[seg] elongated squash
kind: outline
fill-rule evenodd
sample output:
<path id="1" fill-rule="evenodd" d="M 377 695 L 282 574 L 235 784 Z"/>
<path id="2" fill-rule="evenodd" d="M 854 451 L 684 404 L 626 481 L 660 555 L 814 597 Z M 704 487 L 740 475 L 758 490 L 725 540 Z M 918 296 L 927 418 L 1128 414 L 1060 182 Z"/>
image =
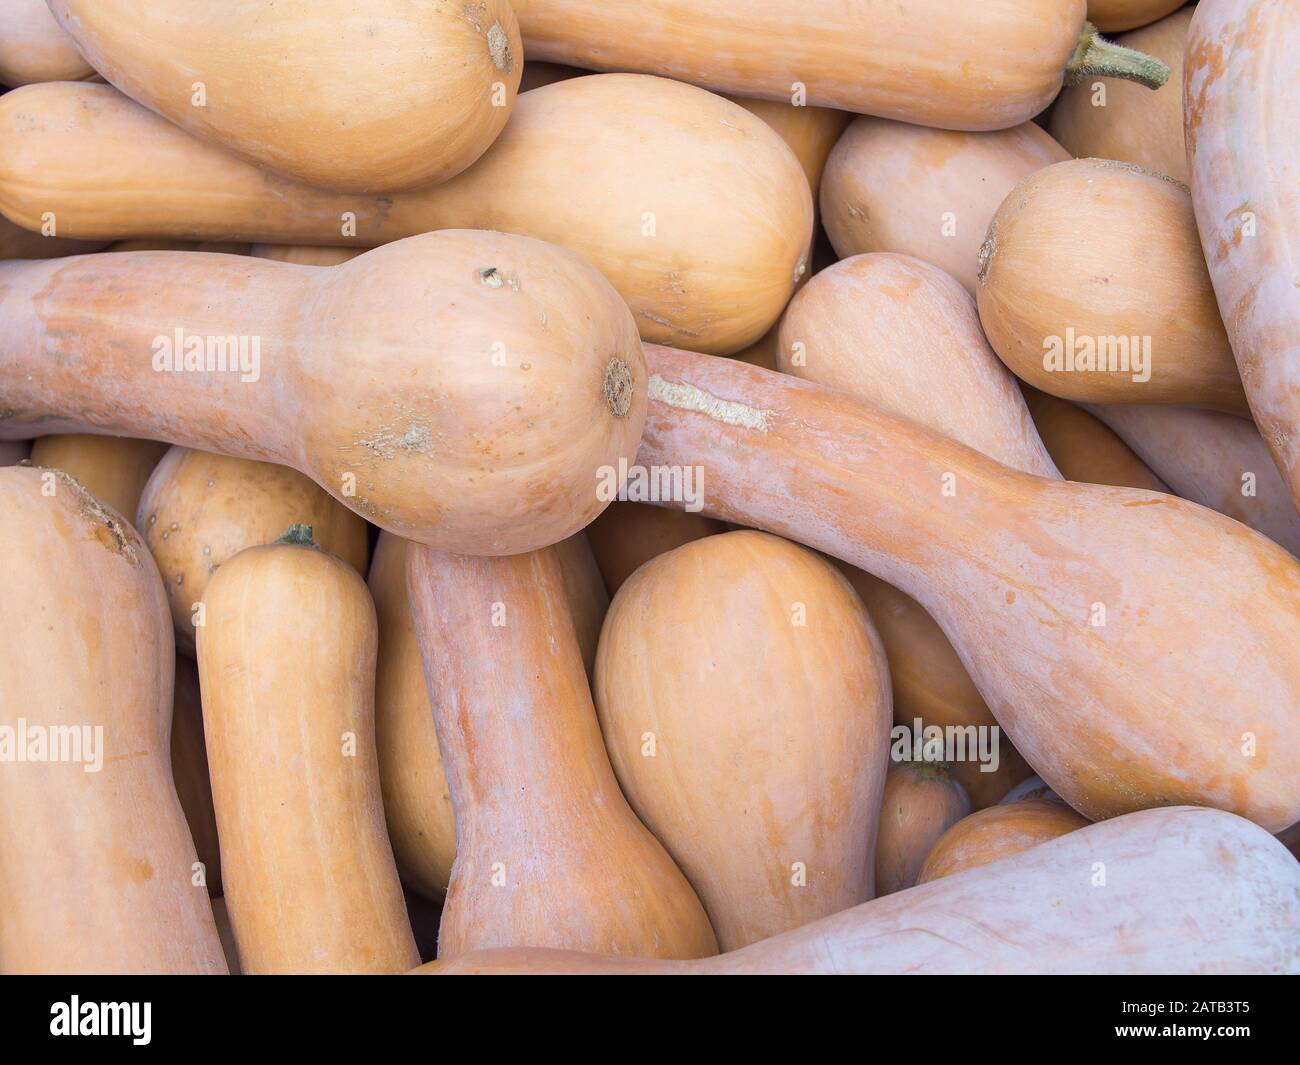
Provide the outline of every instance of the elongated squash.
<path id="1" fill-rule="evenodd" d="M 1090 823 L 1059 799 L 1027 799 L 1001 804 L 970 815 L 950 827 L 933 845 L 925 857 L 915 882 L 922 884 L 1007 858 L 1040 844 L 1085 827 Z"/>
<path id="2" fill-rule="evenodd" d="M 598 652 L 594 689 L 605 744 L 624 792 L 643 821 L 668 849 L 699 893 L 723 950 L 734 949 L 872 898 L 876 829 L 888 758 L 890 707 L 887 668 L 881 643 L 861 603 L 834 567 L 802 547 L 763 533 L 739 531 L 694 541 L 646 564 L 622 586 L 612 602 Z"/>
<path id="3" fill-rule="evenodd" d="M 10 624 L 0 662 L 0 743 L 6 752 L 0 775 L 0 887 L 4 916 L 0 923 L 0 973 L 222 973 L 226 968 L 206 889 L 195 881 L 196 852 L 173 782 L 169 745 L 174 654 L 164 598 L 156 569 L 141 539 L 128 524 L 61 472 L 11 466 L 0 470 L 0 613 Z"/>
<path id="4" fill-rule="evenodd" d="M 588 523 L 604 506 L 592 489 L 600 470 L 630 459 L 641 431 L 645 402 L 643 359 L 632 316 L 609 284 L 574 254 L 529 238 L 472 231 L 445 231 L 409 239 L 332 268 L 310 268 L 246 257 L 187 252 L 143 252 L 0 264 L 0 412 L 0 438 L 86 430 L 148 437 L 297 468 L 350 508 L 398 534 L 472 551 L 509 553 L 560 540 Z"/>
<path id="5" fill-rule="evenodd" d="M 0 259 L 42 259 L 84 254 L 100 250 L 106 242 L 73 240 L 55 236 L 44 236 L 38 231 L 32 231 L 16 225 L 0 214 Z"/>
<path id="6" fill-rule="evenodd" d="M 1300 143 L 1296 123 L 1296 73 L 1300 66 L 1300 9 L 1285 0 L 1208 0 L 1197 7 L 1187 39 L 1184 87 L 1185 131 L 1197 225 L 1218 302 L 1255 421 L 1300 510 L 1300 287 L 1297 283 L 1297 264 L 1300 260 Z"/>
<path id="7" fill-rule="evenodd" d="M 1181 7 L 1185 0 L 1087 0 L 1087 18 L 1102 31 L 1109 33 L 1141 27 L 1160 19 Z M 1129 47 L 1138 48 L 1138 44 L 1125 41 L 1118 42 Z M 1157 58 L 1165 59 L 1161 54 Z"/>
<path id="8" fill-rule="evenodd" d="M 19 86 L 34 82 L 83 80 L 94 76 L 96 72 L 81 54 L 76 44 L 60 26 L 43 0 L 0 0 L 0 85 Z"/>
<path id="9" fill-rule="evenodd" d="M 69 434 L 40 437 L 32 443 L 31 460 L 37 466 L 60 469 L 69 474 L 102 502 L 134 522 L 139 499 L 150 476 L 167 449 L 167 445 L 158 442 L 120 437 Z"/>
<path id="10" fill-rule="evenodd" d="M 723 98 L 680 83 L 634 75 L 598 75 L 549 85 L 522 97 L 502 134 L 479 162 L 453 181 L 414 192 L 372 197 L 329 193 L 280 179 L 184 133 L 106 86 L 37 85 L 0 98 L 0 214 L 36 230 L 44 213 L 55 212 L 63 236 L 122 238 L 140 236 L 239 241 L 368 246 L 445 228 L 471 227 L 524 234 L 566 246 L 588 259 L 625 298 L 646 338 L 712 352 L 733 352 L 755 341 L 773 324 L 807 266 L 812 230 L 812 201 L 802 169 L 786 145 L 764 122 Z M 99 160 L 94 184 L 88 188 L 82 161 L 89 155 Z"/>
<path id="11" fill-rule="evenodd" d="M 913 887 L 922 864 L 935 842 L 950 826 L 970 814 L 971 803 L 962 786 L 953 779 L 942 763 L 904 762 L 891 764 L 885 781 L 875 859 L 876 896 L 880 897 Z"/>
<path id="12" fill-rule="evenodd" d="M 717 944 L 703 908 L 685 877 L 623 799 L 604 749 L 565 592 L 563 573 L 556 549 L 503 558 L 470 558 L 410 545 L 407 554 L 408 589 L 456 823 L 457 851 L 439 931 L 440 958 L 492 946 L 547 946 L 654 957 L 695 957 L 716 952 Z"/>
<path id="13" fill-rule="evenodd" d="M 940 267 L 974 293 L 979 250 L 991 219 L 1007 194 L 1024 178 L 1048 165 L 1068 159 L 1070 154 L 1032 121 L 1003 130 L 971 133 L 936 129 L 866 116 L 855 118 L 829 155 L 819 193 L 822 224 L 841 259 L 867 252 L 894 252 L 915 256 Z"/>
<path id="14" fill-rule="evenodd" d="M 177 656 L 170 748 L 173 775 L 179 800 L 194 840 L 199 861 L 203 863 L 209 894 L 216 900 L 222 893 L 218 837 L 204 736 L 200 684 L 196 665 L 188 658 Z"/>
<path id="15" fill-rule="evenodd" d="M 288 467 L 173 446 L 157 465 L 132 513 L 162 574 L 174 624 L 178 649 L 190 656 L 194 655 L 196 611 L 210 579 L 220 566 L 245 548 L 273 542 L 290 524 L 311 524 L 317 544 L 365 574 L 369 555 L 368 526 L 364 520 L 335 501 L 311 480 Z"/>
<path id="16" fill-rule="evenodd" d="M 1276 831 L 1300 819 L 1300 564 L 1280 547 L 1237 522 L 1172 496 L 1031 477 L 840 392 L 734 362 L 651 345 L 647 347 L 652 402 L 638 464 L 706 467 L 705 514 L 787 536 L 868 570 L 916 598 L 939 621 L 1000 724 L 1031 765 L 1076 809 L 1095 820 L 1151 805 L 1192 802 L 1236 811 Z M 1245 755 L 1241 737 L 1248 731 L 1269 751 L 1264 760 Z M 1250 669 L 1224 668 L 1249 656 Z"/>
<path id="17" fill-rule="evenodd" d="M 1025 385 L 1022 390 L 1041 438 L 1062 475 L 1069 480 L 1169 493 L 1169 488 L 1110 427 L 1083 408 Z"/>
<path id="18" fill-rule="evenodd" d="M 953 129 L 999 129 L 1026 121 L 1049 104 L 1065 78 L 1104 64 L 1112 74 L 1161 81 L 1162 71 L 1138 59 L 1117 55 L 1084 24 L 1084 0 L 1008 0 L 995 6 L 953 4 L 944 0 L 922 0 L 904 5 L 877 1 L 853 5 L 819 0 L 795 7 L 775 0 L 751 0 L 702 6 L 689 0 L 640 0 L 636 3 L 589 0 L 513 0 L 528 57 L 599 69 L 643 71 L 698 83 L 719 91 L 825 106 Z"/>
<path id="19" fill-rule="evenodd" d="M 697 513 L 663 509 L 629 501 L 614 501 L 585 531 L 609 592 L 613 595 L 639 567 L 650 560 L 694 540 L 726 531 L 726 525 Z"/>
<path id="20" fill-rule="evenodd" d="M 578 533 L 555 545 L 563 581 L 563 587 L 586 672 L 590 678 L 593 671 L 600 633 L 610 600 L 609 594 L 599 567 L 585 533 Z"/>
<path id="21" fill-rule="evenodd" d="M 1300 520 L 1287 487 L 1272 462 L 1267 446 L 1250 420 L 1215 412 L 1175 407 L 1117 405 L 1093 406 L 1092 411 L 1131 446 L 1179 495 L 1225 514 L 1255 529 L 1300 557 Z"/>
<path id="22" fill-rule="evenodd" d="M 697 962 L 649 962 L 554 951 L 487 951 L 422 967 L 424 973 L 471 973 L 950 974 L 1185 974 L 1300 973 L 1300 867 L 1280 843 L 1246 821 L 1221 812 L 1185 807 L 1141 812 L 1084 828 L 1008 859 L 883 898 L 744 949 Z M 1108 887 L 1099 890 L 1087 874 L 1098 860 L 1106 864 Z"/>
<path id="23" fill-rule="evenodd" d="M 1056 164 L 1028 177 L 1010 193 L 994 217 L 979 255 L 977 296 L 980 318 L 993 349 L 1020 378 L 1047 393 L 1079 401 L 1184 404 L 1244 415 L 1246 403 L 1197 238 L 1190 197 L 1184 185 L 1134 165 L 1104 160 L 1075 160 Z"/>
<path id="24" fill-rule="evenodd" d="M 419 963 L 383 819 L 374 742 L 373 712 L 376 635 L 375 611 L 364 583 L 351 566 L 295 537 L 293 541 L 249 548 L 224 564 L 208 584 L 203 600 L 207 620 L 198 630 L 198 655 L 205 730 L 227 905 L 244 973 L 379 973 L 405 970 Z"/>
<path id="25" fill-rule="evenodd" d="M 426 3 L 419 0 L 254 0 L 234 5 L 212 4 L 202 0 L 158 0 L 142 7 L 127 0 L 49 0 L 50 11 L 99 73 L 124 93 L 199 137 L 235 151 L 256 164 L 317 187 L 362 192 L 404 189 L 447 180 L 475 161 L 494 140 L 509 116 L 522 70 L 522 46 L 509 0 L 478 0 L 470 7 Z"/>
<path id="26" fill-rule="evenodd" d="M 1188 7 L 1118 39 L 1118 43 L 1157 57 L 1171 69 L 1170 81 L 1155 92 L 1130 84 L 1087 79 L 1064 89 L 1051 112 L 1050 132 L 1072 156 L 1120 160 L 1137 164 L 1187 183 L 1189 176 L 1183 129 L 1182 94 L 1184 45 L 1194 8 Z"/>

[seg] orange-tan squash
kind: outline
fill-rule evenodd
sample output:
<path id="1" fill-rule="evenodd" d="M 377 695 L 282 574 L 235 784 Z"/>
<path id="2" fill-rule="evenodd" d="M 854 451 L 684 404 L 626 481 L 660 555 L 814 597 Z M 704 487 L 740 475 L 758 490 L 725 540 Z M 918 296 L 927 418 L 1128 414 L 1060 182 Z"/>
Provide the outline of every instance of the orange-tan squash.
<path id="1" fill-rule="evenodd" d="M 1022 799 L 1018 801 L 990 807 L 967 816 L 953 825 L 939 837 L 925 857 L 915 882 L 922 884 L 1010 857 L 1030 848 L 1087 826 L 1089 822 L 1063 802 L 1055 799 Z"/>
<path id="2" fill-rule="evenodd" d="M 870 571 L 916 598 L 941 624 L 998 721 L 1030 764 L 1076 809 L 1095 820 L 1154 804 L 1196 803 L 1235 811 L 1277 831 L 1300 819 L 1300 571 L 1300 562 L 1265 537 L 1226 517 L 1169 495 L 1031 477 L 843 393 L 736 362 L 649 345 L 650 411 L 638 464 L 706 468 L 705 514 L 789 537 Z M 1241 744 L 1247 731 L 1269 752 L 1265 759 L 1248 757 Z M 1250 669 L 1223 668 L 1250 657 Z"/>
<path id="3" fill-rule="evenodd" d="M 139 499 L 152 472 L 168 449 L 166 444 L 154 441 L 102 435 L 72 434 L 56 434 L 35 439 L 31 449 L 31 461 L 37 466 L 60 469 L 69 474 L 102 502 L 134 522 Z"/>
<path id="4" fill-rule="evenodd" d="M 251 245 L 245 243 L 213 242 L 159 239 L 129 239 L 116 241 L 102 250 L 110 252 L 171 250 L 184 251 L 200 251 L 242 255 L 250 254 Z"/>
<path id="5" fill-rule="evenodd" d="M 137 506 L 130 510 L 162 574 L 175 627 L 177 648 L 191 657 L 195 650 L 195 613 L 211 577 L 223 563 L 247 547 L 273 542 L 290 524 L 311 524 L 317 544 L 365 574 L 369 555 L 368 525 L 356 514 L 342 506 L 308 478 L 285 466 L 226 456 L 177 446 L 168 450 L 148 480 Z"/>
<path id="6" fill-rule="evenodd" d="M 44 236 L 38 231 L 32 231 L 16 225 L 0 214 L 0 259 L 41 259 L 84 254 L 102 249 L 106 245 L 104 241 L 73 240 L 57 236 Z"/>
<path id="7" fill-rule="evenodd" d="M 419 962 L 383 818 L 373 727 L 376 632 L 375 611 L 363 580 L 350 565 L 300 540 L 311 532 L 295 526 L 293 541 L 248 548 L 221 566 L 204 593 L 205 621 L 198 629 L 198 654 L 206 743 L 221 854 L 223 887 L 244 973 L 384 973 L 412 968 Z"/>
<path id="8" fill-rule="evenodd" d="M 1169 493 L 1169 488 L 1108 425 L 1081 407 L 1026 385 L 1022 390 L 1040 436 L 1061 474 L 1069 480 Z"/>
<path id="9" fill-rule="evenodd" d="M 603 746 L 564 587 L 563 571 L 555 548 L 500 559 L 457 556 L 411 544 L 407 550 L 408 591 L 456 823 L 457 851 L 439 930 L 439 957 L 495 946 L 544 946 L 651 957 L 697 957 L 716 952 L 717 943 L 704 910 L 686 878 L 624 800 Z"/>
<path id="10" fill-rule="evenodd" d="M 76 44 L 59 25 L 44 0 L 0 0 L 0 85 L 19 86 L 35 82 L 84 80 L 95 76 L 96 72 L 81 54 Z"/>
<path id="11" fill-rule="evenodd" d="M 321 266 L 335 266 L 348 261 L 363 253 L 364 249 L 321 246 L 265 244 L 253 244 L 250 249 L 250 254 L 256 257 L 300 265 Z"/>
<path id="12" fill-rule="evenodd" d="M 690 85 L 645 76 L 612 74 L 572 79 L 532 91 L 520 99 L 506 128 L 479 162 L 452 181 L 412 192 L 370 197 L 326 192 L 281 179 L 189 135 L 106 86 L 35 85 L 0 97 L 0 212 L 27 228 L 39 228 L 43 213 L 54 211 L 63 236 L 123 238 L 148 236 L 209 240 L 371 246 L 434 230 L 467 227 L 524 234 L 566 246 L 591 262 L 625 298 L 647 339 L 723 354 L 754 342 L 773 324 L 807 266 L 812 234 L 812 200 L 803 169 L 778 134 L 739 106 Z M 84 159 L 96 158 L 95 182 L 86 185 Z"/>
<path id="13" fill-rule="evenodd" d="M 727 531 L 726 525 L 697 513 L 665 509 L 631 501 L 614 501 L 585 531 L 609 592 L 613 595 L 638 568 L 651 559 L 697 539 Z"/>
<path id="14" fill-rule="evenodd" d="M 964 789 L 948 772 L 943 763 L 903 762 L 891 764 L 885 781 L 875 859 L 875 881 L 877 898 L 913 887 L 922 864 L 934 843 L 952 825 L 970 814 L 971 802 Z"/>
<path id="15" fill-rule="evenodd" d="M 203 864 L 209 894 L 216 900 L 222 893 L 218 836 L 204 735 L 200 686 L 197 668 L 192 660 L 178 655 L 176 665 L 170 749 L 172 768 L 177 794 L 195 843 L 198 858 Z"/>
<path id="16" fill-rule="evenodd" d="M 1188 190 L 1173 180 L 1130 164 L 1104 160 L 1073 160 L 1052 165 L 1024 180 L 1009 194 L 994 217 L 979 255 L 977 296 L 980 318 L 993 349 L 1018 376 L 1040 390 L 1068 399 L 1096 402 L 1172 403 L 1246 414 L 1246 400 L 1201 253 Z"/>
<path id="17" fill-rule="evenodd" d="M 292 466 L 374 523 L 405 536 L 472 551 L 510 553 L 558 541 L 586 525 L 605 505 L 592 489 L 600 470 L 632 459 L 646 407 L 643 360 L 633 317 L 610 285 L 572 252 L 525 237 L 474 231 L 442 231 L 408 239 L 331 268 L 312 268 L 248 257 L 189 252 L 139 252 L 34 262 L 0 262 L 0 412 L 0 439 L 85 430 L 163 439 L 189 447 Z"/>
<path id="18" fill-rule="evenodd" d="M 156 0 L 144 6 L 125 0 L 49 0 L 49 10 L 98 72 L 124 93 L 199 137 L 229 149 L 257 164 L 317 187 L 362 192 L 405 189 L 447 180 L 475 161 L 490 146 L 509 116 L 521 73 L 522 45 L 509 0 L 476 0 L 470 7 L 409 0 L 325 0 L 288 4 L 265 0 L 229 5 L 197 0 Z"/>
<path id="19" fill-rule="evenodd" d="M 10 624 L 0 662 L 0 748 L 5 753 L 0 775 L 0 972 L 57 974 L 222 973 L 226 968 L 206 888 L 195 879 L 197 853 L 174 786 L 169 748 L 174 652 L 166 605 L 156 568 L 142 540 L 129 525 L 64 474 L 30 467 L 0 468 L 0 613 Z"/>
<path id="20" fill-rule="evenodd" d="M 1087 18 L 1103 32 L 1112 33 L 1144 26 L 1164 17 L 1182 6 L 1185 0 L 1087 0 Z M 1124 40 L 1116 43 L 1139 49 L 1137 44 Z M 1161 54 L 1157 58 L 1165 59 Z"/>
<path id="21" fill-rule="evenodd" d="M 667 848 L 697 890 L 724 951 L 735 949 L 872 898 L 875 839 L 887 764 L 891 713 L 887 665 L 878 636 L 858 597 L 833 566 L 806 549 L 762 532 L 738 531 L 696 540 L 650 561 L 623 584 L 610 606 L 597 657 L 594 691 L 606 748 L 631 806 Z"/>

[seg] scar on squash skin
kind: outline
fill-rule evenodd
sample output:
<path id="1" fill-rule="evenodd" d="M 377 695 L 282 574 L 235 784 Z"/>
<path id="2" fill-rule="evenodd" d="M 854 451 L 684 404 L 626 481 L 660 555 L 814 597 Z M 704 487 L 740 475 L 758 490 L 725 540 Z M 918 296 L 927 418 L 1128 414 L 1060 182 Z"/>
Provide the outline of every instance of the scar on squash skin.
<path id="1" fill-rule="evenodd" d="M 46 469 L 71 489 L 80 512 L 95 528 L 95 537 L 101 544 L 126 558 L 132 566 L 139 566 L 139 556 L 128 529 L 104 505 L 73 477 L 62 470 Z"/>
<path id="2" fill-rule="evenodd" d="M 996 248 L 996 237 L 991 232 L 982 243 L 979 249 L 977 257 L 977 280 L 983 283 L 992 258 Z"/>
<path id="3" fill-rule="evenodd" d="M 616 417 L 625 417 L 630 409 L 635 390 L 634 380 L 631 370 L 622 358 L 614 358 L 608 363 L 603 382 L 603 393 L 609 407 Z"/>
<path id="4" fill-rule="evenodd" d="M 1140 165 L 1124 161 L 1104 159 L 1095 159 L 1093 162 L 1097 169 L 1119 170 L 1144 176 L 1157 178 L 1175 186 L 1184 191 L 1190 193 L 1190 187 L 1180 180 L 1162 172 L 1144 167 Z"/>
<path id="5" fill-rule="evenodd" d="M 494 22 L 488 31 L 487 36 L 488 51 L 496 68 L 502 72 L 506 72 L 512 69 L 513 61 L 512 52 L 507 34 L 499 24 Z"/>
<path id="6" fill-rule="evenodd" d="M 723 423 L 768 432 L 772 412 L 736 402 L 721 399 L 687 383 L 679 382 L 668 382 L 658 375 L 653 375 L 649 382 L 648 395 L 653 399 L 675 408 L 701 413 Z"/>

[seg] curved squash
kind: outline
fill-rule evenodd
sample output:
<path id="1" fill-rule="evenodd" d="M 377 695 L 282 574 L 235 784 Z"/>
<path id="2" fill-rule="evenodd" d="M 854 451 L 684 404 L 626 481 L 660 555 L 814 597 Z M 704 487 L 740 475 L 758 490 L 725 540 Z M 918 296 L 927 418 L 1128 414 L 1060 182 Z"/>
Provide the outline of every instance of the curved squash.
<path id="1" fill-rule="evenodd" d="M 1130 448 L 1111 428 L 1085 409 L 1026 385 L 1022 390 L 1040 436 L 1061 474 L 1068 480 L 1169 493 L 1170 489 Z"/>
<path id="2" fill-rule="evenodd" d="M 980 253 L 977 294 L 980 318 L 992 347 L 1017 376 L 1047 393 L 1079 401 L 1183 404 L 1246 414 L 1245 398 L 1200 249 L 1187 188 L 1174 181 L 1130 164 L 1104 160 L 1075 160 L 1056 164 L 1026 178 L 1006 199 L 992 221 Z"/>
<path id="3" fill-rule="evenodd" d="M 13 622 L 0 657 L 0 716 L 9 749 L 0 776 L 0 892 L 5 912 L 0 924 L 0 973 L 222 973 L 226 968 L 206 889 L 194 882 L 196 851 L 173 782 L 168 736 L 171 727 L 173 647 L 162 588 L 152 559 L 135 531 L 62 472 L 10 466 L 0 470 L 0 616 Z"/>
<path id="4" fill-rule="evenodd" d="M 409 969 L 419 962 L 384 824 L 374 745 L 373 712 L 376 630 L 374 609 L 363 581 L 349 565 L 311 546 L 282 542 L 247 549 L 225 563 L 209 582 L 203 600 L 207 620 L 198 629 L 198 653 L 206 742 L 221 852 L 225 896 L 244 973 L 383 973 Z"/>
<path id="5" fill-rule="evenodd" d="M 154 441 L 108 436 L 68 434 L 41 437 L 32 442 L 31 459 L 34 465 L 64 470 L 95 496 L 114 510 L 134 521 L 140 496 L 152 472 L 167 451 L 167 445 Z"/>
<path id="6" fill-rule="evenodd" d="M 875 860 L 876 896 L 880 897 L 913 887 L 921 866 L 934 843 L 949 827 L 967 816 L 971 810 L 971 803 L 962 786 L 951 777 L 942 763 L 905 762 L 891 763 L 885 782 Z"/>
<path id="7" fill-rule="evenodd" d="M 1300 557 L 1300 520 L 1287 487 L 1273 463 L 1266 444 L 1251 421 L 1224 414 L 1188 408 L 1117 405 L 1095 406 L 1093 412 L 1132 447 L 1178 494 L 1235 519 L 1267 536 Z"/>
<path id="8" fill-rule="evenodd" d="M 47 237 L 17 225 L 0 214 L 0 259 L 42 259 L 84 254 L 99 250 L 105 246 L 105 241 L 73 240 L 56 236 Z"/>
<path id="9" fill-rule="evenodd" d="M 1090 822 L 1058 799 L 1026 799 L 982 809 L 952 825 L 933 845 L 925 857 L 915 882 L 922 884 L 1007 858 L 1043 843 L 1087 826 Z"/>
<path id="10" fill-rule="evenodd" d="M 686 879 L 622 797 L 603 746 L 564 589 L 563 572 L 555 549 L 502 558 L 470 558 L 410 545 L 407 556 L 408 589 L 437 733 L 455 814 L 458 849 L 440 925 L 439 957 L 492 946 L 551 946 L 653 957 L 695 957 L 716 952 L 717 944 L 705 913 Z"/>
<path id="11" fill-rule="evenodd" d="M 133 513 L 163 578 L 174 623 L 178 649 L 193 657 L 195 644 L 195 612 L 211 577 L 223 563 L 248 547 L 271 543 L 291 524 L 310 524 L 319 545 L 364 574 L 369 557 L 368 525 L 307 478 L 288 467 L 177 447 L 169 449 L 150 477 Z"/>
<path id="12" fill-rule="evenodd" d="M 1163 18 L 1180 7 L 1186 0 L 1087 0 L 1087 18 L 1103 32 L 1117 32 L 1143 26 Z M 1137 44 L 1126 41 L 1120 41 L 1126 46 L 1140 49 Z M 1156 57 L 1164 59 L 1163 54 Z"/>
<path id="13" fill-rule="evenodd" d="M 565 594 L 587 676 L 592 676 L 599 639 L 610 598 L 599 567 L 585 533 L 579 533 L 554 545 L 560 566 Z"/>
<path id="14" fill-rule="evenodd" d="M 613 594 L 646 562 L 694 540 L 728 531 L 726 525 L 697 513 L 672 510 L 630 501 L 614 501 L 586 530 L 587 537 L 609 592 Z"/>
<path id="15" fill-rule="evenodd" d="M 624 584 L 612 602 L 600 643 L 593 689 L 606 747 L 625 794 L 646 825 L 663 842 L 697 890 L 724 951 L 736 948 L 870 899 L 873 893 L 876 828 L 888 759 L 890 708 L 887 667 L 879 638 L 858 598 L 833 566 L 805 549 L 764 533 L 739 531 L 694 541 L 646 564 Z"/>
<path id="16" fill-rule="evenodd" d="M 1025 177 L 1051 164 L 1068 159 L 1070 154 L 1032 121 L 999 131 L 972 133 L 936 129 L 871 117 L 856 117 L 830 153 L 820 189 L 820 210 L 826 232 L 840 258 L 871 252 L 898 252 L 938 265 L 973 293 L 976 287 L 978 251 L 992 217 L 1007 194 Z"/>
<path id="17" fill-rule="evenodd" d="M 1300 292 L 1296 272 L 1300 257 L 1300 137 L 1296 136 L 1295 73 L 1300 64 L 1300 10 L 1286 0 L 1205 0 L 1196 9 L 1187 41 L 1184 86 L 1185 129 L 1196 219 L 1210 276 L 1255 421 L 1300 511 Z"/>
<path id="18" fill-rule="evenodd" d="M 946 0 L 921 0 L 905 4 L 853 4 L 816 0 L 795 7 L 775 0 L 748 0 L 703 6 L 690 0 L 513 0 L 528 57 L 597 69 L 635 70 L 699 83 L 715 90 L 788 101 L 802 89 L 807 103 L 953 129 L 999 129 L 1027 121 L 1050 103 L 1091 39 L 1085 36 L 1084 0 L 1006 0 L 994 6 L 954 4 Z M 1096 59 L 1103 42 L 1095 42 L 1087 59 Z"/>
<path id="19" fill-rule="evenodd" d="M 998 863 L 882 898 L 745 949 L 696 962 L 657 962 L 607 958 L 560 951 L 487 951 L 424 966 L 419 972 L 438 974 L 540 973 L 861 974 L 1186 974 L 1300 973 L 1300 867 L 1283 846 L 1257 827 L 1225 813 L 1187 807 L 1141 812 L 1087 827 Z M 1098 891 L 1087 874 L 1096 861 L 1105 861 L 1109 887 Z"/>
<path id="20" fill-rule="evenodd" d="M 652 400 L 638 464 L 707 468 L 706 514 L 789 537 L 874 573 L 916 598 L 942 626 L 994 714 L 1025 758 L 1071 805 L 1094 820 L 1155 804 L 1189 802 L 1230 809 L 1277 831 L 1300 818 L 1300 614 L 1300 563 L 1263 536 L 1214 512 L 1170 496 L 1031 477 L 843 393 L 737 363 L 648 345 Z M 1244 732 L 1269 749 L 1266 760 L 1241 756 Z M 1250 655 L 1250 670 L 1226 671 L 1221 664 Z"/>
<path id="21" fill-rule="evenodd" d="M 178 797 L 195 843 L 198 857 L 204 866 L 204 874 L 210 896 L 215 899 L 222 895 L 219 845 L 203 728 L 202 705 L 197 667 L 190 659 L 177 656 L 170 748 L 172 769 Z"/>
<path id="22" fill-rule="evenodd" d="M 259 165 L 317 187 L 359 192 L 405 189 L 448 180 L 471 164 L 491 145 L 509 116 L 522 70 L 522 48 L 514 15 L 508 0 L 477 0 L 472 9 L 408 0 L 325 0 L 288 4 L 267 1 L 216 6 L 204 0 L 159 0 L 143 6 L 124 0 L 49 0 L 49 9 L 97 71 L 120 90 L 196 136 L 229 149 Z"/>
<path id="23" fill-rule="evenodd" d="M 604 507 L 591 488 L 600 469 L 631 458 L 641 430 L 645 400 L 643 359 L 632 316 L 607 282 L 571 252 L 520 236 L 448 230 L 409 239 L 332 268 L 309 268 L 245 257 L 186 252 L 143 252 L 0 265 L 0 411 L 0 438 L 90 429 L 164 439 L 190 447 L 288 465 L 305 473 L 346 506 L 398 534 L 472 551 L 510 553 L 557 541 L 580 529 Z M 238 372 L 196 369 L 189 348 L 196 341 L 214 367 L 243 355 Z M 156 372 L 173 348 L 191 362 L 187 372 Z"/>
<path id="24" fill-rule="evenodd" d="M 1164 62 L 1172 72 L 1168 83 L 1155 92 L 1135 85 L 1089 79 L 1064 89 L 1051 112 L 1050 133 L 1075 157 L 1122 160 L 1168 175 L 1185 184 L 1190 180 L 1183 131 L 1182 87 L 1184 45 L 1193 11 L 1190 6 L 1118 39 L 1117 43 L 1150 54 Z"/>
<path id="25" fill-rule="evenodd" d="M 634 75 L 595 75 L 546 86 L 521 97 L 505 130 L 479 162 L 451 182 L 412 192 L 366 198 L 326 192 L 280 179 L 194 138 L 105 86 L 39 85 L 0 97 L 0 213 L 38 229 L 43 212 L 56 211 L 61 233 L 68 236 L 153 236 L 307 244 L 376 245 L 439 229 L 468 227 L 524 234 L 566 246 L 589 260 L 624 297 L 645 337 L 720 354 L 746 347 L 771 327 L 807 266 L 812 233 L 812 199 L 800 165 L 783 141 L 764 122 L 722 98 L 680 83 Z M 83 159 L 98 160 L 95 184 L 87 188 Z"/>
<path id="26" fill-rule="evenodd" d="M 96 72 L 80 53 L 76 44 L 59 25 L 44 0 L 0 0 L 0 85 L 19 86 L 35 82 L 84 80 L 95 76 Z"/>

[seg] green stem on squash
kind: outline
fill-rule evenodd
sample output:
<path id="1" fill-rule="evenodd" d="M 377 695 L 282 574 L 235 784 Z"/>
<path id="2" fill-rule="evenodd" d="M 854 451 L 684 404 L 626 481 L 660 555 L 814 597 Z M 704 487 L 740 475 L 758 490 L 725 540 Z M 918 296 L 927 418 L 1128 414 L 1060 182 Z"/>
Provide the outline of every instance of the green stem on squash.
<path id="1" fill-rule="evenodd" d="M 296 523 L 289 526 L 285 533 L 273 542 L 278 545 L 282 544 L 298 546 L 318 547 L 313 538 L 313 526 L 309 524 L 300 524 Z"/>
<path id="2" fill-rule="evenodd" d="M 1165 85 L 1171 73 L 1169 67 L 1158 59 L 1141 52 L 1121 46 L 1102 37 L 1095 26 L 1085 21 L 1075 51 L 1065 69 L 1065 84 L 1071 85 L 1091 76 L 1113 77 L 1133 81 L 1153 90 Z"/>

